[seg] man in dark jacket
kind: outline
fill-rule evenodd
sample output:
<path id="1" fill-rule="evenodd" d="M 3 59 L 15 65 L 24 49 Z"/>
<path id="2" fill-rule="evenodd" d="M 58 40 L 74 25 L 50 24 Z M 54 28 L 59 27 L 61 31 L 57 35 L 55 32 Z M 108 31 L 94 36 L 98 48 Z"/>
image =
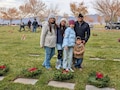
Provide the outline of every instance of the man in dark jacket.
<path id="1" fill-rule="evenodd" d="M 36 19 L 35 18 L 32 24 L 33 28 L 33 32 L 36 32 L 37 26 L 38 28 L 38 23 Z"/>
<path id="2" fill-rule="evenodd" d="M 82 14 L 79 14 L 78 17 L 78 19 L 75 23 L 75 29 L 74 27 L 76 35 L 77 36 L 81 37 L 81 38 L 83 42 L 84 45 L 88 40 L 90 36 L 90 29 L 89 24 L 84 21 L 83 18 L 84 18 Z"/>

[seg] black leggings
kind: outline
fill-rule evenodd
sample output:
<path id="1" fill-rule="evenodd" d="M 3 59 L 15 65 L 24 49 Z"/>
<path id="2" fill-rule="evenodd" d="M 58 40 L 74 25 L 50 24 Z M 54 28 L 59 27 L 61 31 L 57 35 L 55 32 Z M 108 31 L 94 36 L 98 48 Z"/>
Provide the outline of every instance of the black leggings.
<path id="1" fill-rule="evenodd" d="M 63 55 L 63 50 L 58 50 L 58 54 L 57 58 L 60 59 L 62 59 Z"/>

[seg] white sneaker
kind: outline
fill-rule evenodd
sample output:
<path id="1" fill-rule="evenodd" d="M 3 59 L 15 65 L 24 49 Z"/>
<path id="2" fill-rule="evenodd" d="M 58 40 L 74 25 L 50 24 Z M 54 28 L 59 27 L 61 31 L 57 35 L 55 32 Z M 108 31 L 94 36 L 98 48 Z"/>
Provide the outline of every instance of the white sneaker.
<path id="1" fill-rule="evenodd" d="M 61 68 L 57 66 L 56 65 L 56 69 L 59 70 Z"/>
<path id="2" fill-rule="evenodd" d="M 72 72 L 74 72 L 74 70 L 72 68 L 68 69 Z"/>
<path id="3" fill-rule="evenodd" d="M 69 72 L 69 69 L 67 69 L 65 70 Z"/>

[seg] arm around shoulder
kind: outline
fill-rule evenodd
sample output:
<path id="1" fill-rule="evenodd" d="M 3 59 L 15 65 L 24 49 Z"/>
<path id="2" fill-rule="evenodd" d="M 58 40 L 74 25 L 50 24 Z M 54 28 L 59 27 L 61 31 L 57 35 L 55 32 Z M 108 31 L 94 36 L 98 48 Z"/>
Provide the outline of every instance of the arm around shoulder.
<path id="1" fill-rule="evenodd" d="M 80 54 L 83 54 L 85 51 L 85 47 L 82 43 L 82 51 L 81 49 Z"/>
<path id="2" fill-rule="evenodd" d="M 90 37 L 90 28 L 88 23 L 87 25 L 87 31 L 86 29 L 87 35 L 85 41 L 86 43 Z"/>

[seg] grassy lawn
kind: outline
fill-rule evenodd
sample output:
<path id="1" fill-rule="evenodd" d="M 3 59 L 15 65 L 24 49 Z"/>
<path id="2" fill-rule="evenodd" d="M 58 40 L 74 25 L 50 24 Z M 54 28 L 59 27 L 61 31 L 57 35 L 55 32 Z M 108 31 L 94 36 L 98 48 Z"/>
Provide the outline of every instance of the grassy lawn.
<path id="1" fill-rule="evenodd" d="M 1 26 L 0 27 L 0 64 L 8 64 L 10 68 L 10 69 L 9 73 L 6 75 L 4 80 L 2 81 L 0 81 L 0 90 L 67 90 L 69 89 L 51 87 L 46 84 L 53 78 L 53 73 L 55 70 L 54 66 L 55 68 L 56 57 L 52 58 L 51 62 L 52 64 L 53 69 L 52 71 L 48 71 L 44 68 L 43 68 L 41 64 L 42 64 L 44 57 L 44 51 L 42 48 L 41 49 L 39 44 L 40 38 L 40 31 L 39 29 L 37 33 L 33 33 L 29 31 L 27 32 L 18 32 L 19 27 Z M 119 58 L 120 60 L 120 42 L 118 42 L 118 38 L 120 38 L 120 31 L 114 31 L 96 30 L 92 30 L 90 39 L 86 45 L 86 49 L 84 57 L 83 66 L 83 70 L 82 72 L 78 71 L 75 71 L 74 79 L 70 82 L 75 82 L 75 90 L 85 90 L 86 81 L 87 81 L 88 74 L 91 70 L 98 71 L 99 71 L 105 74 L 108 74 L 111 80 L 110 87 L 113 87 L 117 89 L 115 90 L 120 90 L 120 79 L 119 81 L 120 73 L 120 62 L 114 61 L 112 60 L 115 58 Z M 30 67 L 39 67 L 41 68 L 43 72 L 41 76 L 39 77 L 39 81 L 34 85 L 26 85 L 17 83 L 13 83 L 13 80 L 20 74 L 22 69 Z M 105 60 L 103 61 L 93 61 L 88 58 L 93 57 L 105 58 Z M 34 57 L 27 55 L 30 53 L 36 53 L 41 55 L 38 57 Z M 26 36 L 26 40 L 21 40 L 21 37 L 24 33 Z M 92 35 L 93 33 L 98 35 L 99 36 L 94 36 Z"/>
<path id="2" fill-rule="evenodd" d="M 100 25 L 101 24 L 94 24 L 94 28 L 104 28 L 106 26 L 104 24 Z"/>

